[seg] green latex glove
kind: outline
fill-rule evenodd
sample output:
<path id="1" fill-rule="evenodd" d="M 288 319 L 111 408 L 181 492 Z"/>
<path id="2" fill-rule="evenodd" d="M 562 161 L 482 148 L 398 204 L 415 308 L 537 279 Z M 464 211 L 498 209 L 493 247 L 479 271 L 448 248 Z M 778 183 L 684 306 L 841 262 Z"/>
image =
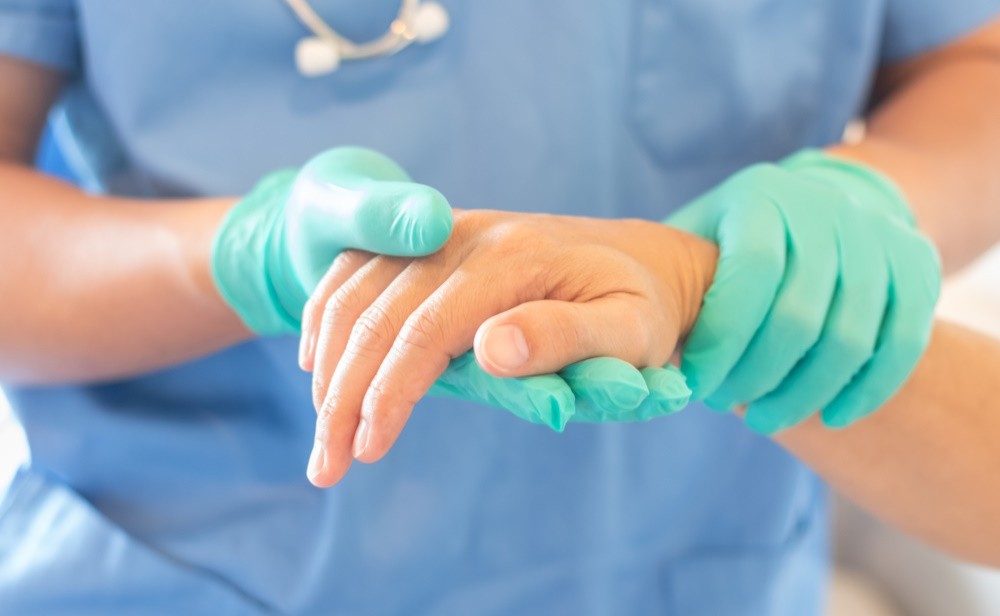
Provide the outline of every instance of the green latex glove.
<path id="1" fill-rule="evenodd" d="M 559 373 L 576 393 L 576 412 L 571 421 L 592 423 L 644 421 L 671 414 L 683 409 L 690 399 L 691 392 L 681 371 L 671 365 L 661 368 L 644 368 L 638 371 L 628 363 L 614 358 L 602 357 L 582 361 L 567 367 Z"/>
<path id="2" fill-rule="evenodd" d="M 643 421 L 677 412 L 687 404 L 691 393 L 681 372 L 674 367 L 637 369 L 624 361 L 609 357 L 593 358 L 569 366 L 559 373 L 517 378 L 498 378 L 487 373 L 478 365 L 471 351 L 451 361 L 448 368 L 431 389 L 428 395 L 466 399 L 504 409 L 527 421 L 548 426 L 561 433 L 568 422 L 626 422 Z"/>
<path id="3" fill-rule="evenodd" d="M 389 158 L 365 148 L 340 147 L 319 154 L 298 171 L 291 169 L 270 173 L 227 215 L 217 234 L 213 252 L 213 276 L 222 295 L 252 331 L 264 335 L 298 332 L 304 304 L 338 253 L 349 247 L 396 256 L 420 256 L 433 253 L 446 242 L 452 227 L 451 208 L 442 195 L 430 187 L 411 182 L 405 172 Z M 524 419 L 561 431 L 571 418 L 586 421 L 632 421 L 674 412 L 686 404 L 688 392 L 681 375 L 672 369 L 638 369 L 610 357 L 588 360 L 567 368 L 566 377 L 554 374 L 518 379 L 500 379 L 483 372 L 470 353 L 453 360 L 430 394 L 466 399 L 503 408 Z"/>
<path id="4" fill-rule="evenodd" d="M 863 165 L 808 149 L 776 165 L 758 164 L 739 173 L 672 216 L 666 223 L 716 242 L 721 250 L 716 275 L 684 350 L 682 365 L 696 399 L 706 399 L 711 407 L 723 410 L 748 402 L 747 424 L 760 432 L 771 433 L 795 425 L 820 408 L 825 425 L 842 428 L 872 412 L 886 402 L 907 379 L 929 341 L 941 276 L 938 256 L 931 242 L 916 229 L 913 217 L 901 193 L 886 177 Z"/>
<path id="5" fill-rule="evenodd" d="M 338 253 L 349 247 L 394 256 L 423 256 L 437 251 L 450 235 L 452 224 L 451 208 L 443 196 L 432 188 L 411 182 L 405 172 L 390 159 L 369 149 L 342 147 L 325 151 L 308 162 L 300 171 L 289 169 L 275 172 L 262 179 L 252 191 L 229 212 L 216 235 L 212 258 L 213 275 L 222 296 L 252 331 L 265 336 L 299 331 L 304 304 Z"/>

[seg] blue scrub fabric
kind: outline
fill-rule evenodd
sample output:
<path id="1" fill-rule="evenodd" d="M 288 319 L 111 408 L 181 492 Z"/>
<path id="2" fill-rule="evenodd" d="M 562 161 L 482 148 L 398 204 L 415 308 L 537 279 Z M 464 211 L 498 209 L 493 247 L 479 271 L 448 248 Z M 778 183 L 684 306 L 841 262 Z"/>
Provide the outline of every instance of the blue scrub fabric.
<path id="1" fill-rule="evenodd" d="M 561 435 L 495 410 L 450 400 L 423 400 L 390 455 L 374 466 L 356 465 L 342 483 L 327 492 L 312 488 L 304 477 L 314 422 L 308 377 L 296 368 L 296 339 L 257 340 L 169 370 L 108 384 L 7 388 L 29 441 L 32 457 L 0 504 L 0 612 L 14 614 L 568 614 L 795 615 L 820 613 L 827 566 L 825 490 L 821 482 L 776 445 L 744 428 L 738 419 L 695 406 L 675 416 L 636 425 L 572 425 Z M 864 109 L 875 69 L 959 37 L 996 14 L 1000 2 L 985 0 L 562 0 L 446 1 L 453 27 L 441 41 L 382 59 L 346 64 L 334 75 L 307 80 L 295 71 L 292 49 L 305 31 L 280 0 L 0 0 L 0 51 L 65 72 L 68 82 L 52 118 L 62 147 L 87 189 L 149 198 L 241 194 L 269 170 L 297 164 L 331 145 L 357 144 L 383 151 L 460 207 L 658 219 L 744 165 L 836 141 L 846 124 Z M 362 41 L 385 31 L 399 0 L 313 0 L 318 12 L 346 36 Z"/>

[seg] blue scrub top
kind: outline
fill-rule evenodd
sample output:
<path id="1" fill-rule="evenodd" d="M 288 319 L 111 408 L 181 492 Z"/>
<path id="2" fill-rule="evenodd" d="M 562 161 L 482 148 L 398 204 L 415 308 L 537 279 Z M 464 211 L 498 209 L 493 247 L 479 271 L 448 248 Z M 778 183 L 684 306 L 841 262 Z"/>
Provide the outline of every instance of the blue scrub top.
<path id="1" fill-rule="evenodd" d="M 160 373 L 101 385 L 7 389 L 30 442 L 32 458 L 0 504 L 0 612 L 15 614 L 207 613 L 402 614 L 812 614 L 820 611 L 827 563 L 824 490 L 820 481 L 770 441 L 747 431 L 736 417 L 695 409 L 639 425 L 572 425 L 561 435 L 498 411 L 454 401 L 424 400 L 385 461 L 353 467 L 345 481 L 327 492 L 312 488 L 303 476 L 315 426 L 308 377 L 296 368 L 294 338 L 255 341 Z M 334 144 L 359 144 L 381 150 L 461 207 L 657 219 L 748 163 L 836 141 L 848 121 L 863 109 L 875 68 L 946 42 L 997 14 L 997 0 L 548 0 L 444 1 L 453 23 L 444 40 L 388 58 L 348 64 L 331 76 L 307 80 L 295 72 L 292 49 L 305 31 L 280 0 L 0 0 L 0 51 L 63 70 L 71 77 L 56 116 L 61 143 L 87 187 L 147 197 L 241 194 L 268 170 L 295 164 Z M 363 41 L 385 31 L 399 0 L 313 0 L 318 11 L 344 35 Z"/>

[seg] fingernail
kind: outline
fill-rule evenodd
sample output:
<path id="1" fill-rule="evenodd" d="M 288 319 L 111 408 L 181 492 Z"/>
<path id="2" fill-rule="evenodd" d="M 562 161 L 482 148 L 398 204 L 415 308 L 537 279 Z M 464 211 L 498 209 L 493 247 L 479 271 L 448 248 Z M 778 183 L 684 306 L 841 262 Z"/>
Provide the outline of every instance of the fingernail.
<path id="1" fill-rule="evenodd" d="M 527 342 L 519 327 L 512 325 L 502 325 L 492 328 L 488 331 L 482 344 L 482 350 L 485 360 L 497 367 L 509 370 L 515 369 L 525 364 L 529 358 L 529 350 Z"/>
<path id="2" fill-rule="evenodd" d="M 326 454 L 325 449 L 319 441 L 315 441 L 308 465 L 307 476 L 314 484 L 317 478 L 324 469 L 326 462 Z"/>
<path id="3" fill-rule="evenodd" d="M 366 419 L 362 418 L 355 436 L 353 447 L 353 454 L 355 458 L 359 458 L 364 454 L 368 447 L 371 432 L 369 423 Z"/>
<path id="4" fill-rule="evenodd" d="M 306 365 L 306 361 L 312 354 L 313 344 L 314 344 L 312 335 L 304 334 L 300 340 L 298 360 L 299 366 L 302 370 L 307 370 Z"/>

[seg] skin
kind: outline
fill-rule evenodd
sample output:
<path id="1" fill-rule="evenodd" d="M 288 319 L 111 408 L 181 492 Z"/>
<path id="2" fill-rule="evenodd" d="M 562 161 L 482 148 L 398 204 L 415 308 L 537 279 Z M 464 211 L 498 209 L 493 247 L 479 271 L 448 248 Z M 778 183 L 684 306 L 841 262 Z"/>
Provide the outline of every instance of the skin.
<path id="1" fill-rule="evenodd" d="M 94 381 L 137 374 L 194 358 L 246 339 L 250 335 L 220 299 L 211 282 L 209 266 L 211 238 L 234 199 L 170 201 L 94 197 L 30 170 L 33 148 L 62 80 L 59 74 L 9 58 L 0 60 L 0 178 L 0 258 L 21 266 L 0 268 L 0 291 L 7 300 L 0 316 L 0 381 L 9 382 L 60 383 Z M 1000 367 L 998 343 L 946 324 L 939 324 L 923 362 L 900 394 L 877 415 L 843 432 L 829 432 L 811 421 L 780 436 L 778 440 L 842 491 L 898 526 L 965 558 L 1000 565 L 1000 489 L 1000 451 L 993 444 L 1000 435 L 1000 417 L 989 405 L 1000 393 L 995 375 Z M 923 229 L 936 240 L 948 269 L 957 268 L 1000 237 L 1000 181 L 994 172 L 1000 163 L 1000 122 L 994 105 L 1000 93 L 1000 20 L 971 36 L 880 73 L 880 102 L 870 118 L 868 136 L 859 144 L 838 148 L 835 153 L 868 162 L 894 178 L 910 199 Z M 714 262 L 713 248 L 678 235 L 616 247 L 610 232 L 604 250 L 614 251 L 628 277 L 628 293 L 617 296 L 646 311 L 641 302 L 662 302 L 657 332 L 683 333 Z M 633 330 L 623 340 L 599 340 L 563 331 L 551 345 L 564 360 L 590 344 L 640 362 L 663 358 L 665 350 Z M 607 298 L 607 288 L 592 289 L 571 270 L 562 272 L 570 300 Z M 600 313 L 579 310 L 578 331 L 598 331 L 605 323 L 588 321 Z M 390 443 L 378 434 L 360 454 L 371 461 Z M 589 241 L 585 232 L 566 224 L 566 233 L 580 246 Z M 516 370 L 531 371 L 545 363 L 530 358 Z M 672 263 L 670 276 L 658 274 L 653 262 Z M 651 236 L 663 231 L 656 223 L 641 223 Z M 327 486 L 339 477 L 335 472 L 317 478 Z M 476 353 L 490 356 L 482 333 Z M 353 436 L 343 446 L 349 462 Z"/>
<path id="2" fill-rule="evenodd" d="M 1000 236 L 1000 183 L 996 171 L 1000 162 L 1000 118 L 995 101 L 1000 100 L 1000 18 L 952 44 L 881 71 L 876 82 L 876 106 L 867 119 L 867 133 L 861 142 L 832 148 L 830 153 L 864 162 L 884 172 L 902 189 L 918 220 L 920 228 L 932 238 L 940 253 L 945 273 L 955 272 L 994 245 Z"/>
<path id="3" fill-rule="evenodd" d="M 835 489 L 898 528 L 959 557 L 993 567 L 1000 565 L 1000 472 L 1000 416 L 996 404 L 1000 389 L 996 376 L 1000 370 L 1000 341 L 943 321 L 938 320 L 927 352 L 908 382 L 890 402 L 873 415 L 842 431 L 827 430 L 816 416 L 776 437 L 777 441 L 826 480 Z"/>
<path id="4" fill-rule="evenodd" d="M 8 300 L 0 314 L 0 381 L 8 383 L 63 383 L 107 380 L 141 374 L 196 358 L 250 338 L 250 334 L 217 293 L 209 270 L 213 234 L 235 199 L 165 200 L 138 200 L 89 195 L 77 188 L 29 169 L 47 112 L 55 98 L 62 79 L 59 74 L 15 59 L 0 58 L 0 83 L 6 84 L 0 95 L 0 186 L 4 187 L 0 202 L 0 261 L 19 266 L 0 268 L 0 294 Z"/>

